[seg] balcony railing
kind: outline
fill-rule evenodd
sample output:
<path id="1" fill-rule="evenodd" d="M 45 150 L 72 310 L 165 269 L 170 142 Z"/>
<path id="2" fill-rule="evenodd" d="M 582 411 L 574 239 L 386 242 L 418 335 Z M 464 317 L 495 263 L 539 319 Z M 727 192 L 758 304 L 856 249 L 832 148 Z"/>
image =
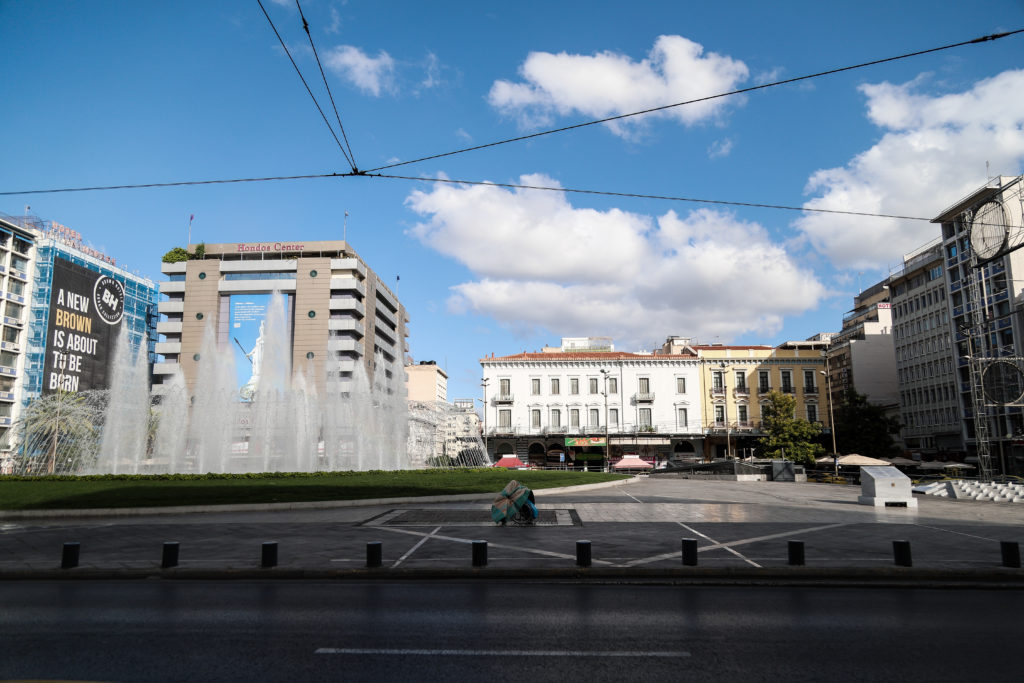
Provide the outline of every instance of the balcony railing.
<path id="1" fill-rule="evenodd" d="M 760 385 L 758 388 L 758 393 L 761 394 L 765 394 L 769 393 L 773 390 L 770 386 L 764 385 Z"/>
<path id="2" fill-rule="evenodd" d="M 739 386 L 735 387 L 734 391 L 734 395 L 743 396 L 748 396 L 750 393 L 750 388 L 745 385 L 743 386 Z"/>
<path id="3" fill-rule="evenodd" d="M 633 395 L 633 400 L 637 403 L 649 403 L 655 401 L 655 393 L 650 393 L 638 392 Z"/>
<path id="4" fill-rule="evenodd" d="M 504 393 L 500 393 L 494 397 L 494 402 L 503 404 L 508 403 L 514 403 L 514 395 L 510 393 L 506 394 Z"/>
<path id="5" fill-rule="evenodd" d="M 549 426 L 542 429 L 545 434 L 563 434 L 567 433 L 568 427 L 561 425 L 557 426 Z"/>
<path id="6" fill-rule="evenodd" d="M 796 393 L 795 387 L 793 386 L 785 386 L 785 385 L 779 390 L 783 393 L 788 394 L 792 394 Z"/>
<path id="7" fill-rule="evenodd" d="M 818 393 L 818 387 L 815 385 L 805 385 L 803 388 L 803 392 L 806 394 L 814 394 Z"/>

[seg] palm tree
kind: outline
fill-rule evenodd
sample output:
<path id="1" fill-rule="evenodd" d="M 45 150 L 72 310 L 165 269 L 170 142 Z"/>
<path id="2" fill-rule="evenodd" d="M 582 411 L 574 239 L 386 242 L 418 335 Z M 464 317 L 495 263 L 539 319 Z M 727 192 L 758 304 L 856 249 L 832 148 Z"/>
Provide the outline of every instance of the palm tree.
<path id="1" fill-rule="evenodd" d="M 84 393 L 58 391 L 35 399 L 26 406 L 17 423 L 16 433 L 23 434 L 20 452 L 23 459 L 22 469 L 40 471 L 35 465 L 40 457 L 45 457 L 45 472 L 51 474 L 57 473 L 59 469 L 66 471 L 75 470 L 95 456 L 97 448 L 97 408 Z"/>

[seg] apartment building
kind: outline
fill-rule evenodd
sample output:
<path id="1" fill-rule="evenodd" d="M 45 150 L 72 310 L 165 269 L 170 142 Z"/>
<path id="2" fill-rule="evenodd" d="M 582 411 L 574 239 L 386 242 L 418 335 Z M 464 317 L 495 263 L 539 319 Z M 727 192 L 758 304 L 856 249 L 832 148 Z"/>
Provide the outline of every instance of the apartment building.
<path id="1" fill-rule="evenodd" d="M 899 399 L 896 362 L 893 354 L 892 315 L 888 280 L 883 280 L 858 294 L 854 299 L 854 308 L 844 315 L 841 331 L 832 335 L 827 353 L 833 406 L 837 408 L 845 404 L 846 397 L 851 390 L 867 396 L 869 402 L 884 407 L 895 417 L 898 411 Z"/>
<path id="2" fill-rule="evenodd" d="M 447 383 L 448 377 L 444 370 L 433 361 L 422 361 L 414 365 L 407 365 L 405 369 L 407 377 L 407 397 L 409 401 L 447 402 Z"/>
<path id="3" fill-rule="evenodd" d="M 238 346 L 244 355 L 249 345 L 237 335 L 247 329 L 254 340 L 265 316 L 270 296 L 277 291 L 286 298 L 286 317 L 291 323 L 291 368 L 307 368 L 322 392 L 328 374 L 338 377 L 343 388 L 360 362 L 370 380 L 383 385 L 375 388 L 392 393 L 405 392 L 404 358 L 407 351 L 407 312 L 397 297 L 345 241 L 290 241 L 275 242 L 204 244 L 201 257 L 161 265 L 167 280 L 160 283 L 160 322 L 157 329 L 163 338 L 156 350 L 164 359 L 154 367 L 154 394 L 161 394 L 161 383 L 180 367 L 190 392 L 196 380 L 197 360 L 207 326 L 212 326 L 220 346 Z M 195 255 L 198 245 L 189 245 L 189 253 Z"/>

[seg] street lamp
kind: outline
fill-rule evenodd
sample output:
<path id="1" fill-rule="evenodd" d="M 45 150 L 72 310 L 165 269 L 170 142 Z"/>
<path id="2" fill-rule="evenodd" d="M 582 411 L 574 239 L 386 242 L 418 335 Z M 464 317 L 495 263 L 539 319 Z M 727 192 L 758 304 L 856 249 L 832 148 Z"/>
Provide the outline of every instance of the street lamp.
<path id="1" fill-rule="evenodd" d="M 830 429 L 832 438 L 834 467 L 834 474 L 838 477 L 838 453 L 836 445 L 836 432 L 834 420 L 832 394 L 830 373 L 828 371 L 829 366 L 828 361 L 828 355 L 825 356 L 826 367 L 826 371 L 819 371 L 819 373 L 825 376 L 826 380 L 827 395 L 829 411 L 830 425 Z"/>
<path id="2" fill-rule="evenodd" d="M 600 372 L 602 373 L 604 382 L 604 390 L 603 392 L 605 408 L 604 422 L 605 426 L 605 438 L 606 444 L 605 462 L 606 468 L 610 468 L 610 448 L 609 433 L 608 410 L 608 383 L 609 371 L 605 369 L 601 369 Z"/>
<path id="3" fill-rule="evenodd" d="M 721 369 L 722 386 L 724 401 L 723 407 L 727 442 L 727 459 L 731 457 L 731 439 L 728 415 L 728 391 L 727 386 L 726 373 L 728 366 L 726 363 L 722 362 L 718 365 Z"/>
<path id="4" fill-rule="evenodd" d="M 487 403 L 486 394 L 487 386 L 489 382 L 489 378 L 484 378 L 481 383 L 483 390 L 483 399 L 482 403 L 483 419 L 483 437 L 484 453 L 485 457 L 489 459 L 489 456 L 487 440 Z"/>

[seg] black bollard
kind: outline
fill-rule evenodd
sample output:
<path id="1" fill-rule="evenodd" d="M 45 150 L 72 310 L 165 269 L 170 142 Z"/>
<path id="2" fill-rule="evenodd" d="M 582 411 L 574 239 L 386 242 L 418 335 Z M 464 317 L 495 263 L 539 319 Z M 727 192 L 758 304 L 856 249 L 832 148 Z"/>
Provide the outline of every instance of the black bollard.
<path id="1" fill-rule="evenodd" d="M 486 541 L 472 541 L 472 565 L 475 567 L 486 566 L 487 562 L 488 546 Z"/>
<path id="2" fill-rule="evenodd" d="M 164 542 L 162 552 L 162 557 L 161 568 L 168 568 L 175 567 L 178 565 L 179 553 L 179 542 Z"/>
<path id="3" fill-rule="evenodd" d="M 902 540 L 900 541 L 893 541 L 894 563 L 898 566 L 912 567 L 912 562 L 911 547 L 909 541 Z"/>
<path id="4" fill-rule="evenodd" d="M 64 542 L 62 551 L 61 569 L 67 569 L 77 567 L 79 563 L 80 543 L 76 542 Z"/>
<path id="5" fill-rule="evenodd" d="M 1002 566 L 1010 568 L 1021 568 L 1020 548 L 1018 542 L 1003 541 L 1001 544 Z"/>
<path id="6" fill-rule="evenodd" d="M 801 566 L 805 564 L 805 556 L 804 541 L 790 540 L 788 543 L 788 564 L 794 566 Z"/>
<path id="7" fill-rule="evenodd" d="M 576 543 L 576 565 L 582 567 L 590 567 L 592 562 L 591 541 L 587 540 L 578 540 Z"/>
<path id="8" fill-rule="evenodd" d="M 278 546 L 277 542 L 262 542 L 261 563 L 261 568 L 269 568 L 276 567 L 278 560 Z"/>
<path id="9" fill-rule="evenodd" d="M 378 541 L 376 542 L 368 542 L 366 546 L 366 566 L 369 568 L 376 568 L 382 566 L 382 543 Z"/>
<path id="10" fill-rule="evenodd" d="M 697 539 L 685 538 L 681 540 L 682 554 L 682 564 L 685 566 L 697 566 L 698 562 L 698 543 Z"/>

